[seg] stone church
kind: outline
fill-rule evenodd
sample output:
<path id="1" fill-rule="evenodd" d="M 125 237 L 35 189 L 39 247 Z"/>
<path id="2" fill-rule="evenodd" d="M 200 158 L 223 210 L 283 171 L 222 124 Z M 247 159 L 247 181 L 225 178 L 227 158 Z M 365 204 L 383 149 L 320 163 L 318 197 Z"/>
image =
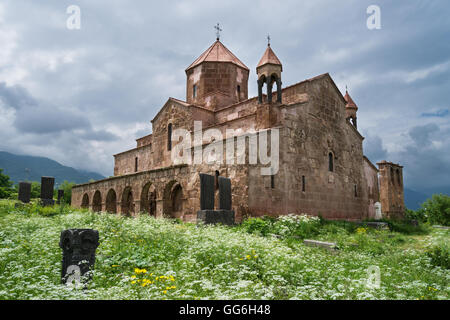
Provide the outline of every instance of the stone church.
<path id="1" fill-rule="evenodd" d="M 152 120 L 152 133 L 137 139 L 135 148 L 114 155 L 114 176 L 98 181 L 77 185 L 72 190 L 72 205 L 98 211 L 103 211 L 131 216 L 139 212 L 159 217 L 179 218 L 185 221 L 195 221 L 197 212 L 200 208 L 200 173 L 229 177 L 232 183 L 232 206 L 238 221 L 250 216 L 298 214 L 320 215 L 328 219 L 359 220 L 376 217 L 376 207 L 381 206 L 382 215 L 386 217 L 401 217 L 404 211 L 402 166 L 384 160 L 375 166 L 363 153 L 363 137 L 357 129 L 357 106 L 348 93 L 342 94 L 328 73 L 287 86 L 282 86 L 282 63 L 272 49 L 269 43 L 256 68 L 259 96 L 248 98 L 248 81 L 250 69 L 240 60 L 218 39 L 186 69 L 186 100 L 169 98 Z M 276 173 L 264 176 L 259 172 L 263 164 L 245 163 L 238 164 L 218 163 L 174 163 L 171 153 L 178 142 L 172 140 L 172 134 L 178 127 L 194 132 L 194 122 L 202 122 L 202 130 L 217 129 L 224 134 L 230 128 L 239 134 L 231 139 L 233 146 L 241 131 L 243 135 L 250 130 L 256 135 L 261 132 L 277 128 L 279 133 L 279 167 Z M 202 140 L 199 147 L 206 148 L 216 140 L 206 141 Z"/>

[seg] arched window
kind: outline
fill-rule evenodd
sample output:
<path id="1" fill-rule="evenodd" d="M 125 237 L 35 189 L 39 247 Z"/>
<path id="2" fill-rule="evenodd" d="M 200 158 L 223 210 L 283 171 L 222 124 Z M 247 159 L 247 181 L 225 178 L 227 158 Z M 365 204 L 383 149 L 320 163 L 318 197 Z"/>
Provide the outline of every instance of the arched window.
<path id="1" fill-rule="evenodd" d="M 328 154 L 329 166 L 329 171 L 332 172 L 334 171 L 333 154 L 331 152 Z"/>
<path id="2" fill-rule="evenodd" d="M 238 100 L 240 100 L 240 93 L 241 89 L 240 85 L 237 85 L 237 92 Z"/>
<path id="3" fill-rule="evenodd" d="M 193 98 L 196 98 L 197 94 L 197 85 L 193 85 Z"/>
<path id="4" fill-rule="evenodd" d="M 167 141 L 167 145 L 169 152 L 172 148 L 172 139 L 171 141 L 172 135 L 172 124 L 170 123 L 168 124 L 168 128 L 167 132 L 168 134 Z"/>
<path id="5" fill-rule="evenodd" d="M 139 171 L 138 170 L 138 157 L 135 157 L 135 172 Z"/>

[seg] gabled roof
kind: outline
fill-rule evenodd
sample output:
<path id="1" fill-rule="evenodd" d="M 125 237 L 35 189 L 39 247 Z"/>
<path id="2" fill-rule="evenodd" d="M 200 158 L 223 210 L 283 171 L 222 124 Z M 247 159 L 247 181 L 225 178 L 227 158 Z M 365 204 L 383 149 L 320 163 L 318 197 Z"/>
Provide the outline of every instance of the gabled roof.
<path id="1" fill-rule="evenodd" d="M 346 89 L 346 93 L 344 97 L 344 98 L 347 104 L 346 103 L 346 108 L 349 108 L 358 110 L 358 108 L 357 106 L 349 94 L 347 90 Z"/>
<path id="2" fill-rule="evenodd" d="M 249 70 L 247 66 L 243 63 L 229 50 L 217 39 L 212 45 L 193 62 L 186 70 L 187 71 L 192 68 L 204 62 L 229 62 L 247 70 Z"/>
<path id="3" fill-rule="evenodd" d="M 263 55 L 257 66 L 257 68 L 266 64 L 271 64 L 283 66 L 282 65 L 280 61 L 269 45 L 268 45 L 266 50 Z"/>

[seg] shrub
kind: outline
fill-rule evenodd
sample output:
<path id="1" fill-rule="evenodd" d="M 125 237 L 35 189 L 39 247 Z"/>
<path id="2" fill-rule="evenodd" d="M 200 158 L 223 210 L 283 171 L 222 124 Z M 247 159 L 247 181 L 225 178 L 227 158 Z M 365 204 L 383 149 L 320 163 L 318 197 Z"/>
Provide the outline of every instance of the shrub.
<path id="1" fill-rule="evenodd" d="M 253 234 L 258 234 L 264 236 L 274 232 L 271 231 L 273 223 L 273 219 L 266 217 L 261 218 L 257 217 L 255 218 L 249 218 L 243 221 L 241 225 L 242 228 L 247 232 Z"/>
<path id="2" fill-rule="evenodd" d="M 446 269 L 450 269 L 450 249 L 448 245 L 446 244 L 441 244 L 433 246 L 431 249 L 428 250 L 426 254 L 431 260 L 431 264 L 435 266 L 439 266 L 444 268 Z"/>

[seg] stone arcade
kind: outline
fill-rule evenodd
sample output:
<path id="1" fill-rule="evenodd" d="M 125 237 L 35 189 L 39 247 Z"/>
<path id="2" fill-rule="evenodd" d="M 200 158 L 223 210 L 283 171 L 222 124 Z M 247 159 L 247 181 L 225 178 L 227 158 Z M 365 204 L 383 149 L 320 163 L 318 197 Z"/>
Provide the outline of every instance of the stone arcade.
<path id="1" fill-rule="evenodd" d="M 360 220 L 375 217 L 377 202 L 381 203 L 383 215 L 394 217 L 402 216 L 404 211 L 402 166 L 386 161 L 379 163 L 379 170 L 363 153 L 363 137 L 357 130 L 357 106 L 348 93 L 341 93 L 328 73 L 282 88 L 282 65 L 269 44 L 256 68 L 258 89 L 258 97 L 248 98 L 248 88 L 249 68 L 217 39 L 213 44 L 186 69 L 186 101 L 169 98 L 152 120 L 152 133 L 136 140 L 136 148 L 114 155 L 114 176 L 103 180 L 75 186 L 72 192 L 72 206 L 131 216 L 141 211 L 157 217 L 166 216 L 196 222 L 197 213 L 200 209 L 200 173 L 231 178 L 232 190 L 232 208 L 237 222 L 247 216 L 298 214 L 322 215 L 326 219 Z M 270 176 L 260 175 L 260 169 L 265 166 L 258 164 L 176 164 L 172 162 L 171 151 L 178 141 L 172 141 L 172 132 L 178 128 L 183 128 L 193 132 L 195 121 L 202 121 L 203 130 L 215 128 L 221 131 L 224 137 L 227 129 L 247 131 L 252 129 L 258 132 L 275 128 L 279 129 L 279 171 Z M 219 209 L 218 182 L 215 191 L 215 209 Z M 206 148 L 212 141 L 203 141 L 202 148 Z"/>

